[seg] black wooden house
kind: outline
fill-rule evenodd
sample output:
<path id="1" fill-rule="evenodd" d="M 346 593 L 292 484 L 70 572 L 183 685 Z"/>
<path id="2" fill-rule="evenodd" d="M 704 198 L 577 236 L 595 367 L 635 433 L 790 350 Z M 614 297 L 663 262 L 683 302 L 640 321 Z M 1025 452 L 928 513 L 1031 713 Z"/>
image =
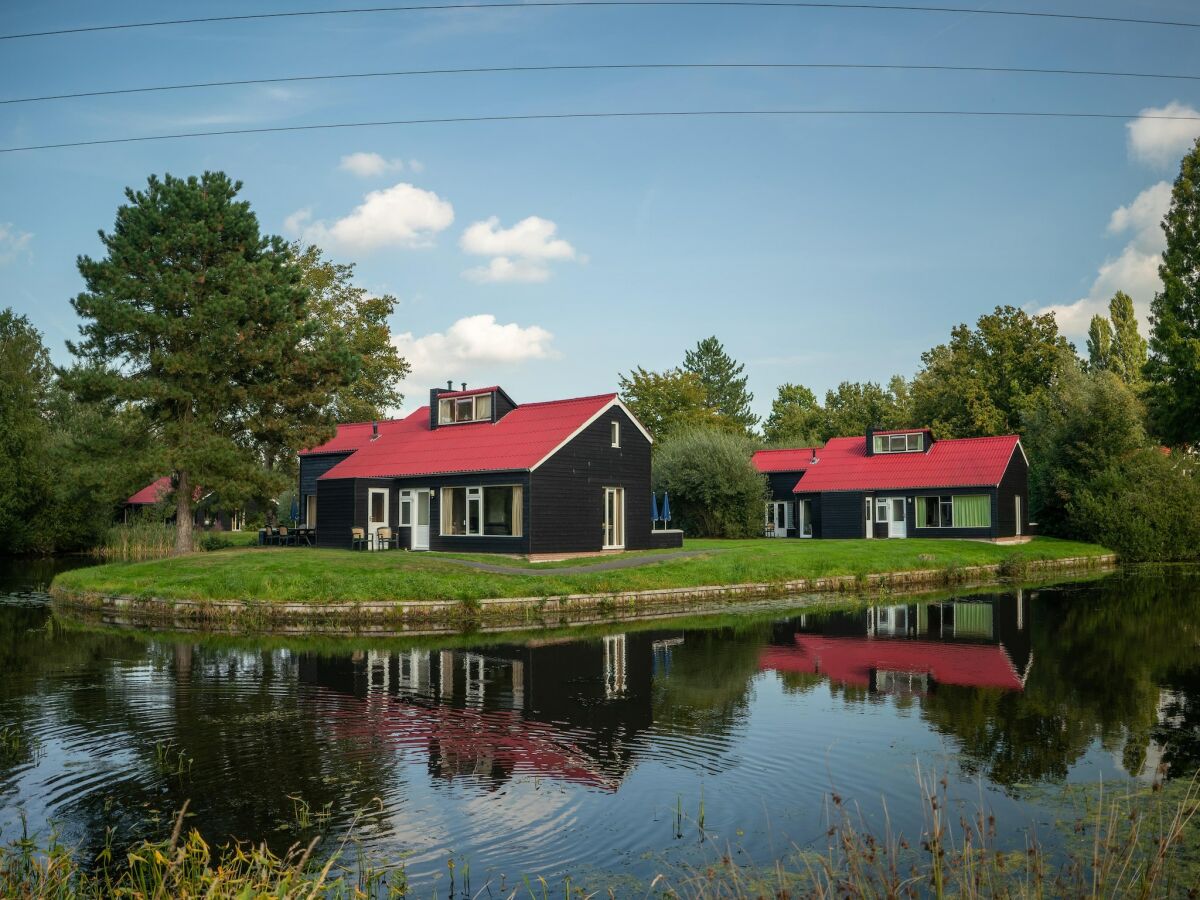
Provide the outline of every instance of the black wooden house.
<path id="1" fill-rule="evenodd" d="M 764 532 L 771 537 L 826 538 L 892 538 L 919 537 L 1017 539 L 1029 534 L 1028 505 L 1028 462 L 1018 436 L 936 440 L 929 428 L 891 431 L 869 430 L 865 436 L 833 438 L 820 448 L 795 448 L 757 451 L 753 465 L 768 477 L 769 495 L 764 514 Z"/>
<path id="2" fill-rule="evenodd" d="M 681 533 L 651 530 L 651 436 L 614 394 L 517 405 L 500 386 L 493 386 L 467 390 L 432 389 L 428 405 L 401 419 L 341 425 L 330 442 L 300 453 L 300 525 L 315 529 L 318 547 L 351 547 L 354 528 L 376 537 L 381 529 L 390 529 L 402 549 L 500 553 L 537 556 L 680 546 Z"/>

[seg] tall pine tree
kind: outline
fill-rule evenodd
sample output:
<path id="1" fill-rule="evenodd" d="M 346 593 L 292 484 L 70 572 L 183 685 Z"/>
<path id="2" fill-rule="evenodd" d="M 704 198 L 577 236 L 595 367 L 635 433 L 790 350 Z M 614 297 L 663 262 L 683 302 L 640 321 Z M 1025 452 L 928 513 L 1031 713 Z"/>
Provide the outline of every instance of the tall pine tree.
<path id="1" fill-rule="evenodd" d="M 83 321 L 80 342 L 68 345 L 80 362 L 65 375 L 65 383 L 82 397 L 130 403 L 139 408 L 153 434 L 155 467 L 171 475 L 176 515 L 176 554 L 191 551 L 193 499 L 201 485 L 228 501 L 272 496 L 286 485 L 287 475 L 264 464 L 285 452 L 318 443 L 333 433 L 334 415 L 328 399 L 356 376 L 358 363 L 343 341 L 322 340 L 319 320 L 310 314 L 310 298 L 288 246 L 278 237 L 262 235 L 249 203 L 236 199 L 241 186 L 222 173 L 207 172 L 200 178 L 151 177 L 143 191 L 128 189 L 111 233 L 99 233 L 107 253 L 103 259 L 80 257 L 77 264 L 87 289 L 71 302 Z"/>
<path id="2" fill-rule="evenodd" d="M 1163 223 L 1167 243 L 1159 269 L 1163 289 L 1154 298 L 1151 308 L 1150 357 L 1145 371 L 1150 382 L 1149 399 L 1155 429 L 1168 443 L 1193 445 L 1200 441 L 1200 273 L 1200 142 L 1199 138 L 1194 147 L 1183 159 L 1180 173 L 1173 187 L 1171 205 Z"/>
<path id="3" fill-rule="evenodd" d="M 709 404 L 718 414 L 749 432 L 756 426 L 758 419 L 751 411 L 750 406 L 754 395 L 747 390 L 748 377 L 743 375 L 744 365 L 736 362 L 727 353 L 722 344 L 714 335 L 699 341 L 695 348 L 685 353 L 684 370 L 696 374 L 707 394 Z"/>

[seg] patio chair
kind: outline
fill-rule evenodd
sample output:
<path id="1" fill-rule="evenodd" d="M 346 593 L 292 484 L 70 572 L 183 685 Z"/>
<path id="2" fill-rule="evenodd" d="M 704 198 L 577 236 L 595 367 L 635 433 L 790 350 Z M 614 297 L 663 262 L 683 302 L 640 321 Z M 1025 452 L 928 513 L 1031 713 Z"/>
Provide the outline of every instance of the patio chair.
<path id="1" fill-rule="evenodd" d="M 388 549 L 395 549 L 398 545 L 398 540 L 392 528 L 377 528 L 375 545 L 377 550 Z"/>
<path id="2" fill-rule="evenodd" d="M 266 529 L 265 541 L 266 545 L 275 546 L 279 545 L 280 542 L 279 527 L 271 526 Z"/>
<path id="3" fill-rule="evenodd" d="M 370 550 L 373 546 L 373 537 L 367 534 L 364 528 L 352 528 L 352 550 Z"/>

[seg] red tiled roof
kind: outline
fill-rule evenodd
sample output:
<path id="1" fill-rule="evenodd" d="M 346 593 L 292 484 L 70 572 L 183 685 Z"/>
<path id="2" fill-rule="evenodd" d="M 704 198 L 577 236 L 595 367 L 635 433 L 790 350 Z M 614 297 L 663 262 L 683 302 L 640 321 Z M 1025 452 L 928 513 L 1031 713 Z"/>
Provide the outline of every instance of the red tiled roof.
<path id="1" fill-rule="evenodd" d="M 124 505 L 153 505 L 164 499 L 171 492 L 171 477 L 163 476 L 135 493 L 124 501 Z M 203 492 L 202 487 L 196 486 L 193 495 L 193 499 L 198 500 Z"/>
<path id="2" fill-rule="evenodd" d="M 815 451 L 811 448 L 790 448 L 761 450 L 754 453 L 752 457 L 752 463 L 759 472 L 766 473 L 804 471 L 810 463 Z"/>
<path id="3" fill-rule="evenodd" d="M 370 442 L 322 475 L 321 479 L 372 477 L 401 477 L 469 472 L 528 470 L 535 466 L 590 420 L 616 400 L 616 393 L 549 402 L 523 404 L 496 422 L 462 423 L 430 429 L 428 407 L 423 407 L 402 421 L 401 426 Z"/>
<path id="4" fill-rule="evenodd" d="M 795 647 L 774 647 L 764 650 L 760 657 L 760 669 L 821 674 L 836 682 L 864 686 L 869 684 L 872 669 L 915 674 L 928 674 L 939 683 L 1020 691 L 1024 686 L 1004 647 L 1000 645 L 956 644 L 928 640 L 826 637 L 813 635 L 795 635 Z"/>
<path id="5" fill-rule="evenodd" d="M 866 455 L 865 437 L 836 437 L 816 451 L 818 462 L 813 464 L 811 449 L 760 451 L 754 455 L 753 462 L 760 472 L 796 471 L 802 474 L 794 490 L 800 494 L 834 491 L 908 489 L 993 486 L 999 483 L 1019 442 L 1017 434 L 994 437 L 937 440 L 928 451 Z"/>
<path id="6" fill-rule="evenodd" d="M 300 452 L 300 456 L 340 452 L 352 452 L 371 443 L 373 427 L 376 423 L 381 435 L 403 428 L 405 423 L 418 414 L 414 413 L 404 419 L 381 420 L 377 423 L 365 422 L 338 424 L 335 436 L 323 444 Z M 428 419 L 428 407 L 425 407 L 425 415 Z"/>
<path id="7" fill-rule="evenodd" d="M 165 476 L 144 487 L 125 500 L 125 505 L 153 505 L 157 503 L 171 490 L 171 480 L 169 476 Z"/>

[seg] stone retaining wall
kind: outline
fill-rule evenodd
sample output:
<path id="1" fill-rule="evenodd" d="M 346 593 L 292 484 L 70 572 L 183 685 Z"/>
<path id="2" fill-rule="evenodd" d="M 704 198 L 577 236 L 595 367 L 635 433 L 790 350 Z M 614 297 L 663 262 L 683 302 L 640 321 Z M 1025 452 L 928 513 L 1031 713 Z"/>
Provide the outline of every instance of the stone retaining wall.
<path id="1" fill-rule="evenodd" d="M 801 607 L 809 594 L 813 603 L 829 603 L 826 595 L 837 592 L 876 595 L 886 593 L 911 593 L 944 586 L 993 583 L 1000 578 L 1111 568 L 1117 562 L 1114 555 L 1026 561 L 1020 571 L 1006 571 L 1004 564 L 793 580 L 782 582 L 718 585 L 548 597 L 499 598 L 465 602 L 455 600 L 298 603 L 245 600 L 171 600 L 50 590 L 57 605 L 94 611 L 113 624 L 151 623 L 182 628 L 233 626 L 281 632 L 419 633 L 471 624 L 498 627 L 575 624 L 679 613 L 738 601 L 795 598 Z"/>

